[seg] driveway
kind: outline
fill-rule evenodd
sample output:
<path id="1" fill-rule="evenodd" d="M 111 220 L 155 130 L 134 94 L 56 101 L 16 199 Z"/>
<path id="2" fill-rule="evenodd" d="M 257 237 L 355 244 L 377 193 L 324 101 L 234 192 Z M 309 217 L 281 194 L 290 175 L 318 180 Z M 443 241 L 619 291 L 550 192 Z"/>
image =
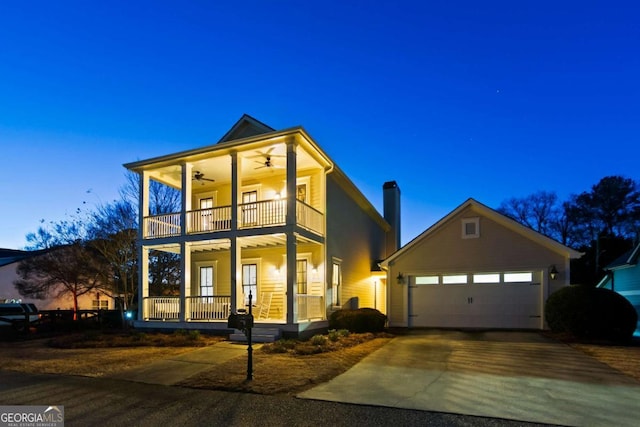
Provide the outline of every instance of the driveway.
<path id="1" fill-rule="evenodd" d="M 640 419 L 640 382 L 568 346 L 548 339 L 535 332 L 451 331 L 416 331 L 400 336 L 364 359 L 350 370 L 326 383 L 300 394 L 301 398 L 462 414 L 543 423 L 580 426 L 587 425 L 636 425 Z"/>

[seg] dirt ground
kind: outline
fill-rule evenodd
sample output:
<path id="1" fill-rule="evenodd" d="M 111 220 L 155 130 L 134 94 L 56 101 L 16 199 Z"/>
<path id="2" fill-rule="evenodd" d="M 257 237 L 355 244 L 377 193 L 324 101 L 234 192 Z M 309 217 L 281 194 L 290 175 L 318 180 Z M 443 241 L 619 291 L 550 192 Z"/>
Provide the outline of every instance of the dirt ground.
<path id="1" fill-rule="evenodd" d="M 189 387 L 249 392 L 263 394 L 294 394 L 327 381 L 345 371 L 366 356 L 387 343 L 392 338 L 384 337 L 371 340 L 355 346 L 331 352 L 311 355 L 268 354 L 258 350 L 254 351 L 254 380 L 246 383 L 246 355 L 230 360 L 218 368 L 193 376 L 179 385 Z M 0 342 L 0 369 L 24 372 L 100 377 L 200 348 L 202 343 L 197 346 L 163 347 L 152 346 L 103 348 L 51 348 L 45 339 L 16 342 Z M 640 346 L 615 346 L 569 343 L 575 348 L 640 381 Z M 204 345 L 217 342 L 213 340 Z"/>

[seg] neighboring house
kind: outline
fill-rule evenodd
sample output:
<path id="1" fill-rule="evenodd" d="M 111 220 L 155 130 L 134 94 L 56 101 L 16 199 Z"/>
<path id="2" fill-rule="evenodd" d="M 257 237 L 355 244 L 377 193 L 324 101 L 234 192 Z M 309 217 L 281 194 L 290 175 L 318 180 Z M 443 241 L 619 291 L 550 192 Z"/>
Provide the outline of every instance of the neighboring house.
<path id="1" fill-rule="evenodd" d="M 16 269 L 21 261 L 29 257 L 41 255 L 44 251 L 27 251 L 7 249 L 0 249 L 0 302 L 7 300 L 19 300 L 25 303 L 34 303 L 40 310 L 73 309 L 73 296 L 67 295 L 60 297 L 48 296 L 44 299 L 39 299 L 22 296 L 13 282 L 20 279 Z M 113 299 L 99 292 L 91 292 L 93 293 L 83 295 L 78 298 L 78 309 L 114 309 Z"/>
<path id="2" fill-rule="evenodd" d="M 469 199 L 431 227 L 384 261 L 381 265 L 387 272 L 389 326 L 399 327 L 503 328 L 544 329 L 544 303 L 552 292 L 570 283 L 570 259 L 578 258 L 581 254 L 518 223 L 473 199 Z"/>
<path id="3" fill-rule="evenodd" d="M 634 307 L 639 317 L 639 321 L 635 332 L 640 333 L 640 266 L 639 262 L 640 254 L 640 243 L 637 246 L 614 261 L 609 265 L 605 269 L 608 273 L 600 282 L 597 286 L 613 290 L 627 299 Z"/>
<path id="4" fill-rule="evenodd" d="M 301 126 L 277 131 L 245 114 L 216 144 L 200 148 L 127 164 L 126 168 L 140 174 L 140 205 L 139 258 L 140 262 L 138 328 L 188 328 L 226 330 L 229 313 L 246 308 L 251 293 L 256 327 L 276 331 L 273 335 L 304 336 L 327 327 L 328 314 L 342 307 L 372 307 L 386 312 L 386 280 L 377 263 L 399 248 L 399 190 L 393 181 L 384 185 L 386 221 L 356 187 Z M 164 251 L 179 254 L 181 261 L 181 288 L 178 296 L 149 295 L 149 259 L 151 251 Z M 157 215 L 149 214 L 149 190 L 151 179 L 180 190 L 182 197 L 180 211 Z"/>

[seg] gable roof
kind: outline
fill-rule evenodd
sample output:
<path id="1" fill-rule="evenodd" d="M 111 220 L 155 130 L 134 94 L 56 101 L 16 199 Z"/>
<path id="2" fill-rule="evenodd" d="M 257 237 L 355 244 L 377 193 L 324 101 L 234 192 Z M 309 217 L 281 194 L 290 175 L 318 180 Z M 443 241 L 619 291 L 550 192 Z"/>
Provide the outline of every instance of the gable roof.
<path id="1" fill-rule="evenodd" d="M 607 270 L 612 270 L 629 267 L 633 266 L 637 264 L 640 257 L 640 244 L 616 259 L 604 268 Z"/>
<path id="2" fill-rule="evenodd" d="M 222 137 L 217 143 L 220 143 L 268 133 L 275 131 L 276 130 L 245 113 Z"/>
<path id="3" fill-rule="evenodd" d="M 557 253 L 568 256 L 571 258 L 580 258 L 583 254 L 560 243 L 532 229 L 527 227 L 487 206 L 471 198 L 470 198 L 451 212 L 383 261 L 382 265 L 387 266 L 395 259 L 411 249 L 423 240 L 427 238 L 445 225 L 461 212 L 466 209 L 470 208 L 482 215 L 511 230 Z"/>
<path id="4" fill-rule="evenodd" d="M 29 257 L 41 254 L 48 250 L 25 251 L 21 250 L 6 249 L 0 248 L 0 267 L 21 261 L 22 260 Z"/>

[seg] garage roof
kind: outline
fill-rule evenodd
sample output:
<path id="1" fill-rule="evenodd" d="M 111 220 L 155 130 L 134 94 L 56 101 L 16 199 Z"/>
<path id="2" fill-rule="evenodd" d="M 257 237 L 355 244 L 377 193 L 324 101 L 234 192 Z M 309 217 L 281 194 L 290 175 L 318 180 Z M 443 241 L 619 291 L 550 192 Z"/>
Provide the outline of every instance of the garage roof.
<path id="1" fill-rule="evenodd" d="M 583 254 L 556 241 L 532 229 L 527 227 L 508 217 L 471 198 L 470 198 L 451 212 L 383 261 L 381 265 L 385 267 L 394 260 L 436 231 L 458 214 L 469 207 L 480 214 L 525 237 L 547 248 L 572 259 L 580 258 Z"/>

